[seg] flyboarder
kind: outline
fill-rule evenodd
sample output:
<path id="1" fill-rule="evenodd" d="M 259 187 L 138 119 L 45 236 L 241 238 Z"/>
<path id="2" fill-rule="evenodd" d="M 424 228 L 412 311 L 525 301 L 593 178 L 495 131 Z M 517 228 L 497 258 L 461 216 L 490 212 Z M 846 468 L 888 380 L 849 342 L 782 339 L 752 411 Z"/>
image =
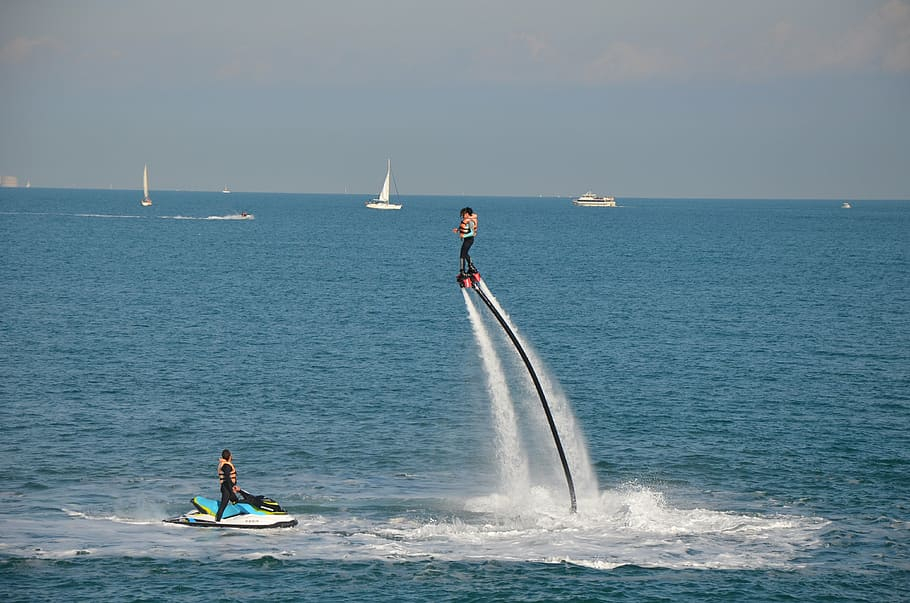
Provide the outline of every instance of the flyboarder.
<path id="1" fill-rule="evenodd" d="M 452 230 L 462 238 L 462 244 L 460 252 L 460 275 L 476 273 L 476 269 L 472 263 L 469 251 L 476 237 L 478 225 L 478 217 L 470 207 L 465 207 L 460 210 L 461 221 L 460 225 Z"/>

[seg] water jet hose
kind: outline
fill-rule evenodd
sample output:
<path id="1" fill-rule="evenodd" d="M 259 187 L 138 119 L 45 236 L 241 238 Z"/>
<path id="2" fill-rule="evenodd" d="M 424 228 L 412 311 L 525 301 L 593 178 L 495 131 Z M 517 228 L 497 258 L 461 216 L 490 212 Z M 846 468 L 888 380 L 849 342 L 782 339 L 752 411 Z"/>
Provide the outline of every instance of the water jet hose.
<path id="1" fill-rule="evenodd" d="M 577 512 L 576 494 L 573 480 L 559 435 L 543 389 L 529 358 L 525 352 L 518 339 L 502 316 L 480 287 L 476 286 L 472 287 L 492 312 L 507 334 L 518 351 L 530 374 L 544 410 L 557 450 L 564 472 L 567 483 L 571 501 L 571 513 Z"/>

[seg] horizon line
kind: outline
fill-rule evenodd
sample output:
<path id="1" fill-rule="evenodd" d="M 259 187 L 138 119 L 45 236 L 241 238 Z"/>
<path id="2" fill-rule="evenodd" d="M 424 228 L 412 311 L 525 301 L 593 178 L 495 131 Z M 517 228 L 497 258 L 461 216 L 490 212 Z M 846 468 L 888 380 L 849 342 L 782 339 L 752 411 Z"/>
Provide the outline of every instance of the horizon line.
<path id="1" fill-rule="evenodd" d="M 837 197 L 817 196 L 789 196 L 785 195 L 763 196 L 730 196 L 713 194 L 700 196 L 686 195 L 644 195 L 640 194 L 622 195 L 611 193 L 616 199 L 667 200 L 722 200 L 745 201 L 749 200 L 762 201 L 787 200 L 798 201 L 832 201 L 845 200 L 868 201 L 910 201 L 910 197 L 873 197 L 841 196 Z M 403 198 L 426 197 L 464 197 L 468 198 L 489 197 L 498 198 L 552 199 L 571 200 L 578 196 L 553 193 L 541 194 L 467 193 L 413 193 L 399 196 Z M 231 189 L 230 194 L 295 195 L 331 195 L 351 197 L 369 196 L 375 194 L 366 192 L 320 191 L 307 192 L 299 191 L 275 191 L 237 190 Z M 32 186 L 0 187 L 0 190 L 69 190 L 137 192 L 141 195 L 141 189 L 88 186 Z M 176 192 L 226 194 L 221 190 L 211 189 L 178 188 L 158 188 L 156 192 Z"/>

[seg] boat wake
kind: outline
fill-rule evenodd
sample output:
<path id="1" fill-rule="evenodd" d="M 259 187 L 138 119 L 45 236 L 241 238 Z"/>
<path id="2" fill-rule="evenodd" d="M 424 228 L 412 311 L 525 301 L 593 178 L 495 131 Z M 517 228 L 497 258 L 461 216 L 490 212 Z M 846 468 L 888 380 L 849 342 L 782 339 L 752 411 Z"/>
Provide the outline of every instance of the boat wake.
<path id="1" fill-rule="evenodd" d="M 178 215 L 172 216 L 159 216 L 164 219 L 183 220 L 202 220 L 206 221 L 219 220 L 251 220 L 255 219 L 254 214 L 244 213 L 232 213 L 234 214 L 218 215 L 214 215 L 203 217 Z"/>
<path id="2" fill-rule="evenodd" d="M 240 214 L 230 214 L 222 216 L 208 216 L 205 220 L 254 220 L 254 214 L 238 213 Z"/>
<path id="3" fill-rule="evenodd" d="M 110 214 L 80 213 L 82 214 L 73 214 L 77 217 L 100 218 L 128 219 L 133 219 L 142 218 L 145 216 L 132 215 Z"/>
<path id="4" fill-rule="evenodd" d="M 417 561 L 431 559 L 449 562 L 505 561 L 509 562 L 566 563 L 602 570 L 625 566 L 668 569 L 796 569 L 811 550 L 821 548 L 827 520 L 775 513 L 756 515 L 697 508 L 680 508 L 669 504 L 663 493 L 631 484 L 579 500 L 578 513 L 567 512 L 563 492 L 533 487 L 526 500 L 498 494 L 464 499 L 425 501 L 415 509 L 414 499 L 371 501 L 322 501 L 319 513 L 301 513 L 297 508 L 311 507 L 313 500 L 295 499 L 286 508 L 300 520 L 297 527 L 260 530 L 193 530 L 160 521 L 166 510 L 149 508 L 133 515 L 122 511 L 65 509 L 62 513 L 19 517 L 8 522 L 0 546 L 0 557 L 61 559 L 75 556 L 172 558 L 237 560 L 270 557 L 298 560 Z M 230 546 L 212 548 L 212 539 L 230 538 Z"/>
<path id="5" fill-rule="evenodd" d="M 76 213 L 44 212 L 0 212 L 0 215 L 61 216 L 88 218 L 117 219 L 148 219 L 152 218 L 174 220 L 251 220 L 255 219 L 255 214 L 243 212 L 223 215 L 214 215 L 203 217 L 194 216 L 174 215 L 151 216 L 147 215 L 119 214 L 91 213 Z"/>
<path id="6" fill-rule="evenodd" d="M 102 515 L 94 515 L 84 512 L 63 507 L 62 511 L 69 517 L 77 519 L 83 519 L 91 521 L 102 521 L 120 523 L 132 525 L 155 525 L 160 522 L 160 519 L 127 517 L 116 514 Z"/>

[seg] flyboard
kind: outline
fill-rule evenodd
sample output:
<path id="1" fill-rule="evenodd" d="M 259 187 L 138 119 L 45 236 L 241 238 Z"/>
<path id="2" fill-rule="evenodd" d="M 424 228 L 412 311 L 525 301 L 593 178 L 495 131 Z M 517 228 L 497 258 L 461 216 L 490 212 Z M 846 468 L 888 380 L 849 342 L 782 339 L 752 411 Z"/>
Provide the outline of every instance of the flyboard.
<path id="1" fill-rule="evenodd" d="M 484 303 L 488 307 L 504 330 L 520 355 L 531 377 L 543 408 L 562 466 L 565 476 L 570 497 L 572 514 L 577 511 L 576 493 L 572 476 L 553 416 L 546 398 L 545 393 L 534 368 L 529 358 L 519 340 L 505 319 L 484 290 L 486 286 L 481 279 L 480 274 L 473 268 L 465 272 L 460 272 L 456 279 L 461 288 L 473 289 Z"/>

